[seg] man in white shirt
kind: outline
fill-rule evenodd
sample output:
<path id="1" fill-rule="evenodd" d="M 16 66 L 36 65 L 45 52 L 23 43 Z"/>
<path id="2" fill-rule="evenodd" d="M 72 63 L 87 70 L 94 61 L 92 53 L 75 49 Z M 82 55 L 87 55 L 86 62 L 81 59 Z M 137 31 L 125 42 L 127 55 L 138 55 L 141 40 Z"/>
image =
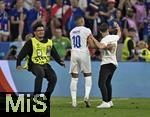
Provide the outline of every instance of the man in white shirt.
<path id="1" fill-rule="evenodd" d="M 104 45 L 111 44 L 113 45 L 113 48 L 110 50 L 104 50 L 102 57 L 101 67 L 100 70 L 99 75 L 99 79 L 98 84 L 101 91 L 103 103 L 96 107 L 99 108 L 111 108 L 109 107 L 113 106 L 112 99 L 112 90 L 111 81 L 114 73 L 118 65 L 116 57 L 117 43 L 118 40 L 120 39 L 121 33 L 119 25 L 116 22 L 117 35 L 110 35 L 109 32 L 109 28 L 108 24 L 104 23 L 103 22 L 100 26 L 100 32 L 101 32 L 103 37 L 101 41 L 101 43 L 106 44 Z"/>
<path id="2" fill-rule="evenodd" d="M 70 72 L 72 76 L 70 87 L 71 94 L 72 100 L 72 106 L 75 107 L 77 106 L 77 88 L 78 78 L 78 74 L 80 71 L 84 74 L 85 82 L 85 92 L 84 101 L 86 105 L 86 107 L 90 107 L 89 98 L 90 93 L 92 85 L 91 68 L 91 64 L 90 55 L 88 47 L 89 44 L 91 47 L 95 47 L 95 45 L 99 48 L 103 49 L 108 47 L 104 44 L 99 43 L 93 36 L 90 29 L 85 27 L 84 26 L 85 22 L 83 17 L 76 17 L 75 21 L 77 26 L 73 29 L 71 30 L 70 35 L 71 43 L 72 47 L 71 52 Z"/>

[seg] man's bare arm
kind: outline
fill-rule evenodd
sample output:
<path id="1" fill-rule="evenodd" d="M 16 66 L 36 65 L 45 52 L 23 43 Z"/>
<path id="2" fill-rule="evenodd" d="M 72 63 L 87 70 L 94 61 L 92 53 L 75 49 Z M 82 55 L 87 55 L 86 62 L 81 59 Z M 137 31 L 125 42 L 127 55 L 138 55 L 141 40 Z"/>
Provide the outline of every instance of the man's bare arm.
<path id="1" fill-rule="evenodd" d="M 117 34 L 120 38 L 121 36 L 121 30 L 117 22 L 114 23 L 116 24 L 114 24 L 117 30 Z"/>
<path id="2" fill-rule="evenodd" d="M 88 39 L 88 43 L 89 47 L 93 48 L 106 49 L 107 49 L 107 45 L 104 44 L 99 42 L 94 38 L 92 34 L 90 35 L 89 35 Z"/>

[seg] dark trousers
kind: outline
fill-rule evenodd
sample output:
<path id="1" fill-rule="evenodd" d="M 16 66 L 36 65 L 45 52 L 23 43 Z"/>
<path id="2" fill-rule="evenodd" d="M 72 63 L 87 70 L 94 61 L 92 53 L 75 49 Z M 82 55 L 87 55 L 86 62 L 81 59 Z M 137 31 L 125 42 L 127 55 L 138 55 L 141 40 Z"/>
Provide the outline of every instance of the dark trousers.
<path id="1" fill-rule="evenodd" d="M 39 94 L 41 93 L 42 85 L 43 78 L 46 78 L 48 82 L 48 85 L 45 93 L 44 93 L 48 100 L 49 100 L 54 89 L 57 81 L 57 77 L 55 72 L 51 67 L 49 64 L 42 65 L 36 64 L 34 64 L 31 69 L 32 73 L 36 76 L 35 80 L 34 91 L 34 96 L 35 94 Z"/>
<path id="2" fill-rule="evenodd" d="M 106 64 L 101 66 L 99 74 L 99 78 L 98 85 L 100 89 L 102 96 L 103 101 L 107 102 L 111 101 L 112 97 L 112 89 L 111 82 L 115 69 L 116 71 L 116 66 L 115 65 L 110 63 L 111 64 Z"/>

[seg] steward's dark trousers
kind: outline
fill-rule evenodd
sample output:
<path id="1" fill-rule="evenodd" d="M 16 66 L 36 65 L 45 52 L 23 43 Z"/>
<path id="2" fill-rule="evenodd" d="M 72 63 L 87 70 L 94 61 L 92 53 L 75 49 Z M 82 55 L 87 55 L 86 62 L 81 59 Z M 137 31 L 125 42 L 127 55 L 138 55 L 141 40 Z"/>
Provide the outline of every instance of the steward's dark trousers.
<path id="1" fill-rule="evenodd" d="M 99 74 L 99 78 L 98 85 L 101 91 L 103 101 L 107 102 L 111 101 L 112 97 L 112 90 L 111 81 L 114 73 L 116 69 L 116 66 L 115 65 L 110 63 L 111 64 L 106 64 L 101 66 Z"/>
<path id="2" fill-rule="evenodd" d="M 35 94 L 39 94 L 41 93 L 42 85 L 43 78 L 46 78 L 48 82 L 48 84 L 46 92 L 44 93 L 46 96 L 48 100 L 49 100 L 54 89 L 57 81 L 57 77 L 55 72 L 51 67 L 49 64 L 39 65 L 40 64 L 35 64 L 33 65 L 31 70 L 34 75 L 36 76 L 35 80 L 34 89 L 34 96 Z"/>

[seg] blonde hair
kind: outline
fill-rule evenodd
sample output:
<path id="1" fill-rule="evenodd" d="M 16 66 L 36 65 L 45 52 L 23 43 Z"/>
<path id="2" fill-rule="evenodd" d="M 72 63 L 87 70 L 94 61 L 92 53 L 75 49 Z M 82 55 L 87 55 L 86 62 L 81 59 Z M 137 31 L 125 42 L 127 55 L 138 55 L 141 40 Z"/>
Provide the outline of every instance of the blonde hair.
<path id="1" fill-rule="evenodd" d="M 143 41 L 139 41 L 138 46 L 141 48 L 147 48 L 148 46 L 146 42 L 142 40 Z"/>

